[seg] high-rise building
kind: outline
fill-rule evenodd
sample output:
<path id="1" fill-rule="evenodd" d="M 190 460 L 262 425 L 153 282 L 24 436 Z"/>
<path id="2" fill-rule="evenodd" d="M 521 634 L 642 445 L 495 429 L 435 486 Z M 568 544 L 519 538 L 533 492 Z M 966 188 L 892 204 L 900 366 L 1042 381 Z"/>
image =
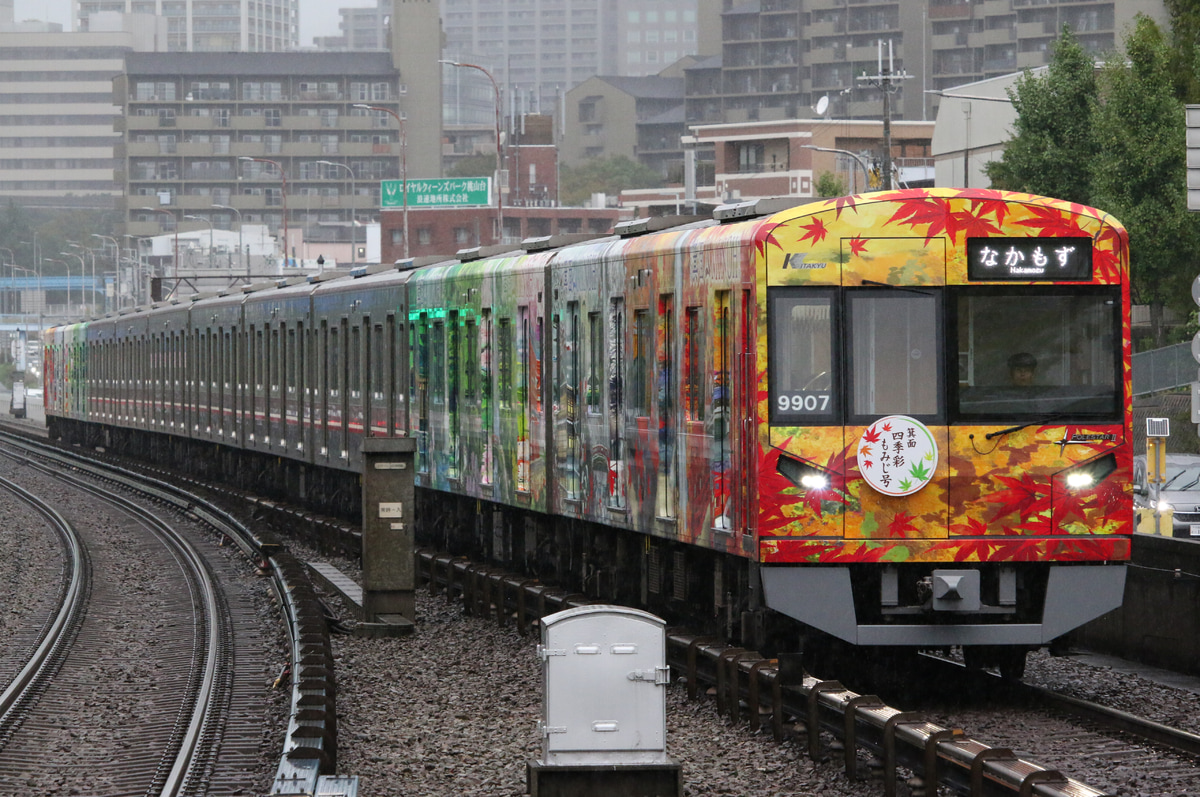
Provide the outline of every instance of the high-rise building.
<path id="1" fill-rule="evenodd" d="M 444 58 L 456 61 L 477 63 L 489 71 L 504 90 L 508 114 L 551 112 L 567 89 L 597 74 L 618 74 L 617 55 L 618 21 L 617 0 L 528 0 L 503 4 L 494 0 L 442 0 L 442 18 L 445 37 Z M 483 76 L 466 73 L 456 76 L 448 74 L 447 124 L 481 121 L 495 104 L 491 100 L 474 102 L 470 99 L 477 94 L 485 99 L 492 91 Z"/>
<path id="2" fill-rule="evenodd" d="M 299 49 L 299 0 L 72 0 L 72 17 L 76 30 L 89 31 L 89 17 L 103 11 L 149 14 L 164 17 L 168 22 L 168 47 L 170 51 L 247 52 L 279 52 Z"/>
<path id="3" fill-rule="evenodd" d="M 136 29 L 64 33 L 59 25 L 21 23 L 0 34 L 0 81 L 5 87 L 5 101 L 0 112 L 0 190 L 6 198 L 24 205 L 109 208 L 122 191 L 113 149 L 120 140 L 113 127 L 120 110 L 113 105 L 112 80 L 123 72 L 125 55 L 136 50 L 153 50 L 156 44 L 154 19 L 142 17 Z"/>
<path id="4" fill-rule="evenodd" d="M 340 17 L 339 25 L 340 35 L 320 36 L 314 38 L 313 42 L 319 50 L 361 51 L 386 50 L 388 46 L 388 29 L 391 23 L 392 5 L 391 0 L 376 0 L 375 7 L 343 7 L 338 9 Z"/>
<path id="5" fill-rule="evenodd" d="M 1085 48 L 1099 57 L 1121 45 L 1120 37 L 1139 12 L 1166 23 L 1163 0 L 1024 0 L 972 2 L 965 0 L 927 0 L 923 3 L 894 0 L 762 0 L 752 3 L 721 0 L 721 52 L 687 71 L 687 119 L 690 124 L 777 120 L 816 114 L 845 119 L 882 118 L 885 87 L 889 87 L 890 114 L 898 119 L 931 120 L 937 103 L 936 91 L 1049 63 L 1053 42 L 1067 25 Z M 879 80 L 885 70 L 895 79 Z"/>
<path id="6" fill-rule="evenodd" d="M 381 179 L 440 177 L 442 144 L 438 6 L 435 0 L 391 0 L 405 22 L 392 33 L 389 52 L 200 53 L 129 54 L 123 75 L 113 83 L 113 98 L 123 109 L 123 143 L 118 152 L 125 184 L 124 233 L 152 236 L 183 227 L 228 229 L 241 224 L 262 223 L 287 244 L 288 257 L 303 257 L 299 241 L 305 230 L 338 225 L 345 229 L 379 218 Z"/>

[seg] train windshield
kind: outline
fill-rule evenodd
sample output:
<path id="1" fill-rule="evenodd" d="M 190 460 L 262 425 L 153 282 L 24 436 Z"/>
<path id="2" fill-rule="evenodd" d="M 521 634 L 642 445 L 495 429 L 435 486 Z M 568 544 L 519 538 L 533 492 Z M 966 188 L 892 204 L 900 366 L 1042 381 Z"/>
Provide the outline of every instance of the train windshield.
<path id="1" fill-rule="evenodd" d="M 1116 286 L 988 286 L 910 289 L 778 287 L 768 292 L 771 412 L 772 424 L 804 426 L 869 422 L 884 415 L 905 414 L 928 423 L 1016 423 L 1060 420 L 1118 422 L 1122 407 L 1120 293 Z"/>
<path id="2" fill-rule="evenodd" d="M 1123 397 L 1119 366 L 1121 361 L 1120 295 L 1117 287 L 1064 286 L 1060 287 L 978 286 L 956 290 L 952 301 L 953 339 L 957 340 L 957 380 L 950 384 L 952 413 L 957 420 L 997 421 L 1069 418 L 1077 420 L 1119 421 Z"/>

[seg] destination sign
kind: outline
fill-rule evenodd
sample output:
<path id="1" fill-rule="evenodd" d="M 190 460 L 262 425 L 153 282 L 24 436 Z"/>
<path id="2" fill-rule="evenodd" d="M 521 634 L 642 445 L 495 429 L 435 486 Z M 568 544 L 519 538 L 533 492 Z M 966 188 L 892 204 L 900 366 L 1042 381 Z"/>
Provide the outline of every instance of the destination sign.
<path id="1" fill-rule="evenodd" d="M 968 238 L 967 245 L 969 281 L 1030 281 L 1043 280 L 1090 281 L 1092 277 L 1092 239 L 1088 237 L 1033 237 L 1029 238 Z"/>

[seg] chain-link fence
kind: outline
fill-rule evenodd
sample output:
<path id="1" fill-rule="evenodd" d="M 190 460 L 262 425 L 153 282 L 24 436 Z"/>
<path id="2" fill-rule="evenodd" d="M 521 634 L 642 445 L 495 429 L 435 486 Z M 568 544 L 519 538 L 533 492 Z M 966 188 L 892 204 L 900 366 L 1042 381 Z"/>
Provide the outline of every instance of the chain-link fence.
<path id="1" fill-rule="evenodd" d="M 1157 349 L 1133 354 L 1132 360 L 1132 372 L 1133 392 L 1135 396 L 1149 394 L 1190 384 L 1197 380 L 1198 365 L 1192 354 L 1190 341 Z"/>

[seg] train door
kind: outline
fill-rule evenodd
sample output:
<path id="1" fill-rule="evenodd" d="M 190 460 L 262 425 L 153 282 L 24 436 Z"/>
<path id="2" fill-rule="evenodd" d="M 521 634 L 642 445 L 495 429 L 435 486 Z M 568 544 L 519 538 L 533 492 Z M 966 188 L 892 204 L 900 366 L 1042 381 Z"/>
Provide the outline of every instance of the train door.
<path id="1" fill-rule="evenodd" d="M 558 411 L 556 439 L 561 440 L 561 450 L 554 453 L 559 463 L 561 496 L 565 500 L 575 502 L 581 500 L 582 484 L 582 464 L 579 451 L 580 433 L 580 305 L 579 301 L 569 301 L 564 315 L 555 314 L 553 318 L 552 331 L 554 338 L 554 372 L 557 377 L 556 394 Z"/>
<path id="2" fill-rule="evenodd" d="M 358 357 L 358 351 L 350 352 L 349 319 L 342 318 L 336 341 L 330 341 L 336 358 L 336 364 L 332 376 L 337 393 L 337 402 L 339 419 L 337 441 L 337 455 L 342 460 L 348 459 L 351 420 L 350 407 L 350 394 L 355 385 L 350 380 L 351 360 Z M 357 376 L 357 367 L 354 374 Z"/>
<path id="3" fill-rule="evenodd" d="M 517 364 L 516 373 L 517 435 L 517 459 L 516 490 L 520 493 L 529 493 L 531 486 L 531 402 L 530 391 L 535 389 L 533 375 L 531 371 L 531 329 L 529 308 L 523 306 L 518 308 L 518 339 L 516 349 Z"/>
<path id="4" fill-rule="evenodd" d="M 756 477 L 757 449 L 758 443 L 755 431 L 754 416 L 755 409 L 752 396 L 756 398 L 757 375 L 755 371 L 755 351 L 756 341 L 753 314 L 755 307 L 750 290 L 742 290 L 739 294 L 737 325 L 737 363 L 738 378 L 733 397 L 733 417 L 737 422 L 738 451 L 734 472 L 744 477 L 736 480 L 739 486 L 736 496 L 736 518 L 734 528 L 739 537 L 750 532 L 749 517 L 757 491 Z M 747 540 L 742 539 L 743 547 Z"/>
<path id="5" fill-rule="evenodd" d="M 346 350 L 346 407 L 347 411 L 346 442 L 343 448 L 349 450 L 355 435 L 361 433 L 363 421 L 362 390 L 363 375 L 362 370 L 364 347 L 363 327 L 359 322 L 347 320 L 344 325 L 347 337 Z"/>
<path id="6" fill-rule="evenodd" d="M 329 389 L 330 367 L 330 329 L 327 321 L 322 320 L 318 340 L 320 349 L 317 359 L 317 378 L 314 386 L 315 390 L 314 396 L 316 402 L 314 406 L 316 443 L 318 444 L 318 454 L 323 457 L 329 457 L 329 420 L 330 404 Z"/>
<path id="7" fill-rule="evenodd" d="M 655 382 L 654 409 L 657 416 L 658 469 L 655 494 L 655 515 L 659 518 L 675 520 L 678 512 L 678 488 L 676 408 L 676 341 L 674 296 L 670 294 L 663 294 L 658 297 L 657 326 L 655 344 Z"/>
<path id="8" fill-rule="evenodd" d="M 732 493 L 734 478 L 732 446 L 734 409 L 732 398 L 733 376 L 733 344 L 735 339 L 729 291 L 716 291 L 714 298 L 711 375 L 712 413 L 712 483 L 711 487 L 713 528 L 730 534 L 734 527 L 734 501 Z"/>
<path id="9" fill-rule="evenodd" d="M 400 436 L 407 433 L 407 422 L 403 412 L 406 405 L 404 394 L 404 375 L 406 371 L 404 358 L 406 349 L 403 340 L 405 333 L 405 326 L 402 319 L 398 319 L 393 313 L 387 316 L 387 334 L 390 350 L 387 360 L 388 374 L 388 421 L 389 435 Z"/>
<path id="10" fill-rule="evenodd" d="M 284 408 L 282 423 L 282 446 L 286 452 L 296 448 L 295 443 L 299 435 L 298 394 L 297 386 L 299 370 L 298 366 L 299 344 L 298 325 L 289 327 L 285 323 L 283 344 L 286 352 L 285 371 L 283 380 Z"/>
<path id="11" fill-rule="evenodd" d="M 389 356 L 388 347 L 391 339 L 385 334 L 385 327 L 383 323 L 374 323 L 369 326 L 368 349 L 366 354 L 367 370 L 367 384 L 364 399 L 364 436 L 378 437 L 387 435 L 387 419 L 391 417 L 389 402 Z"/>
<path id="12" fill-rule="evenodd" d="M 452 456 L 448 444 L 448 423 L 446 399 L 446 336 L 445 321 L 435 318 L 430 325 L 428 387 L 429 403 L 428 444 L 431 470 L 437 471 L 438 454 L 442 452 L 442 445 L 446 446 L 446 463 L 452 462 Z"/>
<path id="13" fill-rule="evenodd" d="M 418 472 L 428 474 L 430 468 L 429 451 L 429 322 L 427 313 L 421 313 L 413 329 L 413 355 L 415 359 L 413 373 L 413 399 L 415 404 L 416 418 L 415 422 L 417 465 Z"/>
<path id="14" fill-rule="evenodd" d="M 460 431 L 460 356 L 461 352 L 460 335 L 460 312 L 455 310 L 449 313 L 446 332 L 446 399 L 445 408 L 447 427 L 447 474 L 449 478 L 460 479 L 461 442 Z"/>
<path id="15" fill-rule="evenodd" d="M 495 354 L 493 348 L 493 323 L 490 308 L 483 308 L 481 312 L 479 351 L 479 408 L 481 423 L 480 483 L 491 487 L 494 478 L 493 451 L 493 442 L 495 418 L 495 407 L 493 401 L 493 361 Z"/>
<path id="16" fill-rule="evenodd" d="M 612 298 L 608 310 L 608 381 L 609 457 L 607 487 L 607 504 L 610 509 L 622 511 L 628 509 L 627 479 L 628 475 L 627 451 L 624 444 L 626 356 L 627 349 L 625 303 L 623 298 Z"/>

